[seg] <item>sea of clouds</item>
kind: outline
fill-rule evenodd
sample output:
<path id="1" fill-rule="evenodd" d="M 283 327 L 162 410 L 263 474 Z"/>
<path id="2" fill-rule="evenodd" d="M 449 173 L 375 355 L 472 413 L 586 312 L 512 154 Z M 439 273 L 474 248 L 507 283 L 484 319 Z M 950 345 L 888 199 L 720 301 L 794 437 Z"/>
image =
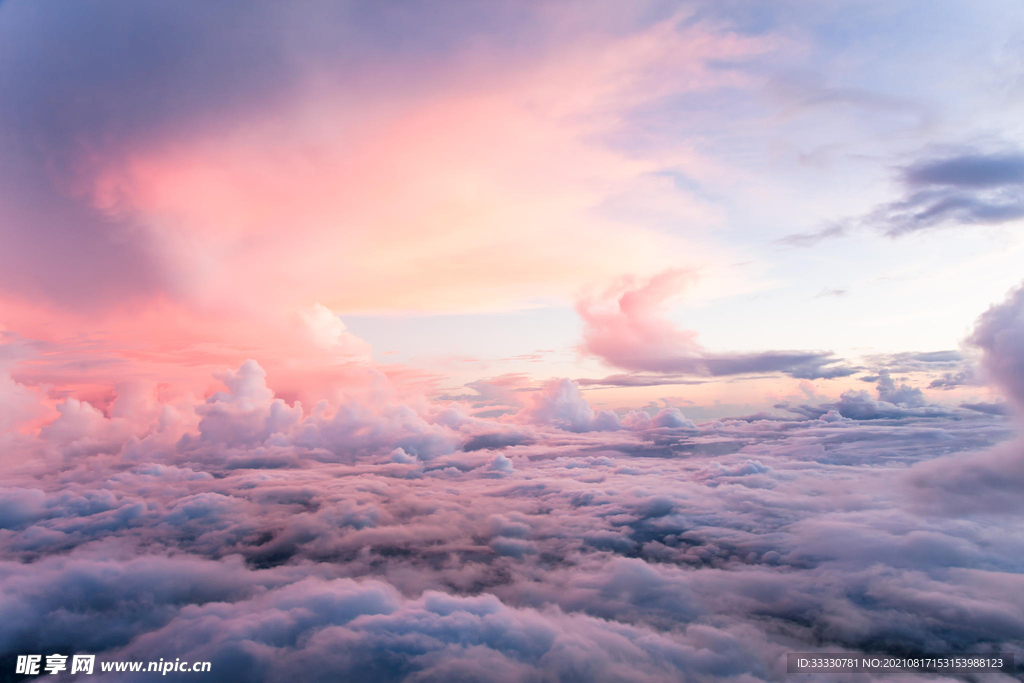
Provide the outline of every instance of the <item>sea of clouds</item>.
<path id="1" fill-rule="evenodd" d="M 7 676 L 18 653 L 97 653 L 101 659 L 210 661 L 217 681 L 782 681 L 786 652 L 1012 652 L 1024 661 L 1024 455 L 1010 418 L 984 411 L 927 405 L 920 394 L 883 376 L 874 395 L 855 391 L 824 405 L 789 406 L 791 417 L 756 416 L 695 424 L 674 409 L 625 415 L 593 411 L 569 379 L 550 383 L 515 414 L 481 419 L 459 402 L 391 403 L 386 397 L 304 408 L 275 398 L 257 361 L 221 375 L 225 390 L 198 404 L 164 404 L 124 388 L 106 410 L 68 398 L 57 419 L 36 431 L 17 429 L 19 416 L 33 415 L 34 394 L 7 376 L 0 384 L 6 432 L 0 438 L 7 472 L 0 493 L 0 652 Z M 1024 295 L 1020 290 L 982 316 L 968 342 L 982 351 L 982 367 L 1018 411 L 1024 403 Z M 870 674 L 822 674 L 805 680 L 871 680 Z M 886 680 L 952 680 L 949 675 L 882 675 Z M 98 680 L 146 680 L 147 674 L 97 674 Z M 984 674 L 971 680 L 1014 680 L 1009 674 Z"/>
<path id="2" fill-rule="evenodd" d="M 942 65 L 996 45 L 979 8 L 977 40 L 923 39 L 938 23 L 905 35 L 900 12 L 803 12 L 815 3 L 778 3 L 778 20 L 759 3 L 699 3 L 695 13 L 650 23 L 665 3 L 0 1 L 0 680 L 13 680 L 18 654 L 96 654 L 101 661 L 210 661 L 211 673 L 161 675 L 160 680 L 469 683 L 738 682 L 795 680 L 785 673 L 787 652 L 1014 652 L 1024 662 L 1024 445 L 1014 424 L 1024 409 L 1024 292 L 981 316 L 967 344 L 982 355 L 976 374 L 1001 388 L 1007 402 L 962 407 L 930 404 L 922 390 L 874 367 L 865 390 L 783 406 L 773 414 L 694 422 L 675 408 L 625 414 L 592 410 L 579 386 L 640 386 L 695 379 L 779 375 L 825 381 L 862 372 L 828 351 L 719 353 L 662 314 L 694 274 L 684 269 L 582 300 L 583 350 L 625 373 L 583 382 L 553 381 L 511 409 L 471 401 L 398 398 L 388 384 L 336 401 L 302 405 L 267 388 L 265 369 L 331 385 L 309 344 L 322 342 L 355 358 L 370 354 L 322 305 L 299 316 L 313 334 L 295 358 L 272 351 L 287 335 L 284 312 L 341 295 L 337 309 L 458 311 L 516 293 L 495 306 L 560 299 L 585 280 L 615 276 L 628 263 L 637 273 L 678 265 L 681 256 L 701 251 L 595 210 L 634 194 L 658 224 L 718 225 L 718 209 L 680 203 L 672 177 L 715 177 L 744 188 L 759 168 L 706 164 L 685 139 L 665 148 L 644 130 L 638 144 L 607 122 L 651 120 L 654 104 L 673 97 L 698 137 L 738 115 L 738 131 L 764 129 L 774 151 L 799 111 L 865 100 L 888 116 L 905 108 L 901 73 L 950 92 Z M 1007 223 L 1024 215 L 1024 157 L 1016 149 L 925 158 L 897 172 L 905 194 L 851 223 L 894 236 L 947 225 Z M 52 377 L 119 375 L 120 361 L 150 353 L 146 372 L 189 372 L 233 347 L 272 350 L 220 375 L 224 390 L 201 400 L 171 399 L 130 384 L 117 387 L 115 400 L 66 398 L 54 420 L 42 395 Z M 899 98 L 862 93 L 860 70 L 836 80 L 792 77 L 794 64 L 913 66 L 893 71 Z M 857 33 L 871 27 L 863 54 L 819 53 L 796 38 L 813 30 L 855 45 Z M 23 364 L 16 330 L 71 342 L 36 344 L 47 360 L 33 380 Z M 827 126 L 857 158 L 892 158 L 845 124 Z M 805 246 L 853 229 L 839 224 L 784 239 Z M 933 389 L 974 382 L 973 367 L 934 380 Z M 800 675 L 801 681 L 872 681 L 872 674 Z M 83 680 L 152 681 L 156 676 L 98 672 Z M 885 682 L 950 680 L 950 675 L 884 674 Z M 911 353 L 900 362 L 952 362 L 943 352 Z M 817 124 L 792 149 L 819 147 Z M 726 15 L 750 16 L 749 31 L 733 31 Z M 779 70 L 791 95 L 758 76 Z M 779 99 L 781 110 L 753 104 L 763 94 Z M 1009 673 L 972 677 L 980 681 L 1016 681 Z M 475 383 L 481 399 L 505 386 Z"/>

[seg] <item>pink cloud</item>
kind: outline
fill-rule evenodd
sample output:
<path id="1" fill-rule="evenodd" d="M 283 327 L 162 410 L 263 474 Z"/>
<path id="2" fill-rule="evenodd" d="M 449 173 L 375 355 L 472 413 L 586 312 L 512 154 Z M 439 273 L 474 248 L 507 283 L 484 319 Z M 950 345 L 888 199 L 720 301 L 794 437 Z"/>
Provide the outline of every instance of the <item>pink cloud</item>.
<path id="1" fill-rule="evenodd" d="M 683 376 L 697 375 L 710 376 L 768 373 L 783 373 L 798 378 L 825 378 L 849 376 L 854 369 L 835 364 L 839 361 L 831 352 L 811 351 L 770 351 L 747 353 L 713 353 L 701 346 L 694 331 L 679 329 L 667 316 L 670 302 L 695 280 L 695 274 L 690 270 L 672 269 L 642 281 L 629 277 L 619 278 L 613 286 L 596 296 L 583 297 L 577 301 L 576 308 L 584 324 L 582 349 L 616 367 L 635 372 L 652 372 Z"/>
<path id="2" fill-rule="evenodd" d="M 672 94 L 736 85 L 741 72 L 708 66 L 712 61 L 756 55 L 776 47 L 770 39 L 742 36 L 680 14 L 632 33 L 597 25 L 580 32 L 576 8 L 536 10 L 543 29 L 542 48 L 530 53 L 478 46 L 431 70 L 416 88 L 390 87 L 390 78 L 411 66 L 388 58 L 350 73 L 329 66 L 339 57 L 323 46 L 309 46 L 308 60 L 288 61 L 289 87 L 251 83 L 250 106 L 218 109 L 223 88 L 243 88 L 226 72 L 201 75 L 221 85 L 200 91 L 173 125 L 148 111 L 118 110 L 117 127 L 96 111 L 76 129 L 53 132 L 49 160 L 23 181 L 33 184 L 0 225 L 0 259 L 14 259 L 0 278 L 0 321 L 28 339 L 80 352 L 77 365 L 57 368 L 50 354 L 22 370 L 21 379 L 99 401 L 117 380 L 140 380 L 206 393 L 211 370 L 257 357 L 280 394 L 312 401 L 359 374 L 350 364 L 366 362 L 370 349 L 346 330 L 334 312 L 503 310 L 567 297 L 594 277 L 612 277 L 626 260 L 639 270 L 653 273 L 685 258 L 718 259 L 684 239 L 608 217 L 600 208 L 614 194 L 637 189 L 664 211 L 696 224 L 715 219 L 712 209 L 650 178 L 667 160 L 641 157 L 605 144 L 631 110 Z M 52 231 L 39 239 L 60 248 L 40 251 L 27 236 L 38 224 Z M 676 162 L 700 168 L 701 159 L 683 152 Z M 104 142 L 93 146 L 61 143 L 77 137 Z M 202 35 L 191 42 L 198 50 L 211 49 Z M 278 30 L 272 21 L 260 31 Z"/>
<path id="3" fill-rule="evenodd" d="M 674 369 L 692 369 L 704 351 L 696 341 L 697 333 L 679 329 L 665 317 L 669 304 L 696 276 L 692 271 L 668 270 L 641 284 L 630 278 L 621 279 L 615 286 L 598 296 L 580 299 L 577 303 L 577 310 L 584 323 L 584 350 L 598 356 L 615 366 L 634 371 L 670 371 Z"/>

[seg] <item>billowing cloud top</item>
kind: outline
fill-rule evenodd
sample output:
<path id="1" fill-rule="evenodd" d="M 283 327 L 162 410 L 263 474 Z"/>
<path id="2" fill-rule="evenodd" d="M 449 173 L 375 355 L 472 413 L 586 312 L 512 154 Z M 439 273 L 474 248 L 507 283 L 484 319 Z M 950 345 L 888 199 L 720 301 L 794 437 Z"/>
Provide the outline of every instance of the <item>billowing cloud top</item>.
<path id="1" fill-rule="evenodd" d="M 0 634 L 3 652 L 91 652 L 102 661 L 208 660 L 220 681 L 291 680 L 298 669 L 313 680 L 371 676 L 376 680 L 679 680 L 782 680 L 789 651 L 1022 652 L 1024 634 L 1019 491 L 1024 481 L 1024 459 L 1001 417 L 924 406 L 921 391 L 895 382 L 887 370 L 875 377 L 879 399 L 845 394 L 839 403 L 801 407 L 799 419 L 746 418 L 694 424 L 675 409 L 619 415 L 592 409 L 571 380 L 554 381 L 530 395 L 519 412 L 490 420 L 469 415 L 463 404 L 398 404 L 382 393 L 341 404 L 320 403 L 310 412 L 275 397 L 258 362 L 220 374 L 224 389 L 200 403 L 163 404 L 125 386 L 106 413 L 72 398 L 59 405 L 59 417 L 36 432 L 8 430 L 3 441 L 7 477 L 0 493 L 0 537 L 4 550 L 0 602 L 10 619 Z M 981 317 L 971 340 L 984 350 L 983 368 L 1003 372 L 1001 383 L 1018 400 L 1011 370 L 1024 356 L 1013 338 L 1024 303 L 1019 291 Z M 31 415 L 37 395 L 7 377 L 0 395 L 11 415 Z"/>

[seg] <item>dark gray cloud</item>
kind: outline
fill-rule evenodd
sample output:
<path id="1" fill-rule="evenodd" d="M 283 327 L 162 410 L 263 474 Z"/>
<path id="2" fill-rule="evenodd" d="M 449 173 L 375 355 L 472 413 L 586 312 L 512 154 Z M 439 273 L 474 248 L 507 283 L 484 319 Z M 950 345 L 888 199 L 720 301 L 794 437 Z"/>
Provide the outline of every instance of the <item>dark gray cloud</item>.
<path id="1" fill-rule="evenodd" d="M 974 403 L 961 403 L 960 407 L 970 410 L 993 415 L 1011 415 L 1012 411 L 1008 404 L 1000 402 L 976 402 Z"/>
<path id="2" fill-rule="evenodd" d="M 686 376 L 635 374 L 620 373 L 600 378 L 582 378 L 575 380 L 580 386 L 635 386 L 639 387 L 646 386 L 680 385 L 703 384 L 709 380 L 701 380 Z"/>
<path id="3" fill-rule="evenodd" d="M 699 358 L 673 359 L 663 359 L 673 369 L 663 374 L 653 375 L 644 373 L 611 375 L 603 378 L 584 378 L 577 381 L 584 386 L 653 386 L 683 384 L 700 384 L 709 380 L 694 379 L 694 376 L 727 377 L 773 373 L 777 372 L 799 379 L 826 379 L 849 376 L 857 372 L 858 368 L 842 364 L 842 359 L 829 352 L 772 352 L 750 353 L 752 354 L 706 355 Z"/>
<path id="4" fill-rule="evenodd" d="M 760 353 L 724 355 L 709 355 L 699 360 L 698 365 L 704 368 L 706 373 L 712 376 L 724 376 L 746 374 L 780 372 L 795 378 L 810 379 L 837 378 L 854 374 L 857 370 L 848 366 L 838 365 L 842 360 L 830 352 L 798 352 L 770 351 Z"/>
<path id="5" fill-rule="evenodd" d="M 942 185 L 965 188 L 988 188 L 1024 184 L 1024 155 L 1017 153 L 1004 153 L 987 155 L 973 154 L 921 162 L 907 168 L 904 175 L 906 182 L 915 187 Z"/>
<path id="6" fill-rule="evenodd" d="M 879 225 L 890 237 L 946 225 L 1000 224 L 1024 218 L 1024 155 L 1017 152 L 986 154 L 972 153 L 920 161 L 904 169 L 902 178 L 908 192 L 902 199 L 879 207 L 867 218 L 868 222 Z"/>
<path id="7" fill-rule="evenodd" d="M 945 373 L 940 377 L 932 381 L 929 385 L 929 389 L 947 389 L 974 384 L 976 381 L 972 370 L 966 370 L 955 373 Z"/>
<path id="8" fill-rule="evenodd" d="M 1024 219 L 1024 155 L 1016 150 L 991 153 L 968 150 L 961 153 L 923 159 L 900 169 L 900 180 L 905 190 L 902 198 L 878 206 L 866 215 L 828 225 L 818 230 L 792 234 L 778 240 L 776 244 L 786 247 L 811 247 L 825 240 L 846 236 L 853 230 L 863 227 L 878 229 L 892 237 L 945 226 L 998 225 Z"/>
<path id="9" fill-rule="evenodd" d="M 661 377 L 643 374 L 631 375 L 615 375 L 599 380 L 583 380 L 587 384 L 599 384 L 645 386 L 664 384 L 687 383 L 678 381 L 685 377 L 730 377 L 734 376 L 779 373 L 802 379 L 825 379 L 849 376 L 857 372 L 858 368 L 843 364 L 843 359 L 830 352 L 768 351 L 751 353 L 723 354 L 704 353 L 698 356 L 667 357 L 645 360 L 640 363 L 644 371 L 664 371 Z"/>
<path id="10" fill-rule="evenodd" d="M 955 350 L 942 350 L 944 351 L 922 352 L 911 352 L 900 354 L 895 354 L 892 358 L 896 361 L 916 361 L 929 364 L 955 362 L 963 360 L 963 354 Z"/>

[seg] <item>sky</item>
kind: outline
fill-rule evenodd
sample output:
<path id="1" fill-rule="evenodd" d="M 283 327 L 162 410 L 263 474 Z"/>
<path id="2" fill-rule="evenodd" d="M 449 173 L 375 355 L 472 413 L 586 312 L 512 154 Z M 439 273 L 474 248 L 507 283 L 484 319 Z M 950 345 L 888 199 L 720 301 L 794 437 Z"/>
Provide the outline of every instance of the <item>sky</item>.
<path id="1" fill-rule="evenodd" d="M 55 395 L 101 400 L 112 380 L 164 383 L 201 395 L 213 392 L 210 373 L 253 357 L 266 367 L 274 390 L 312 403 L 330 393 L 299 376 L 294 365 L 372 363 L 431 382 L 434 395 L 460 391 L 468 383 L 519 373 L 535 383 L 561 377 L 589 380 L 653 370 L 605 356 L 585 341 L 592 322 L 580 309 L 673 271 L 684 271 L 649 315 L 693 335 L 706 353 L 832 352 L 838 365 L 872 371 L 878 354 L 956 350 L 975 317 L 1017 283 L 1022 81 L 1019 3 L 606 3 L 299 3 L 293 10 L 256 2 L 241 18 L 231 4 L 97 2 L 57 13 L 44 3 L 3 3 L 2 255 L 0 314 L 8 338 L 30 349 L 21 377 Z M 673 394 L 766 410 L 776 394 L 798 389 L 783 366 L 717 375 L 703 387 L 667 384 L 643 388 L 587 384 L 594 401 L 621 411 Z M 833 377 L 815 388 L 835 396 L 857 383 Z"/>
<path id="2" fill-rule="evenodd" d="M 0 0 L 0 612 L 21 615 L 0 627 L 0 670 L 22 654 L 63 649 L 116 659 L 205 658 L 224 680 L 336 680 L 340 674 L 384 681 L 783 681 L 785 651 L 1024 652 L 1022 453 L 1018 428 L 1024 396 L 1024 5 L 1010 0 L 456 1 Z"/>

